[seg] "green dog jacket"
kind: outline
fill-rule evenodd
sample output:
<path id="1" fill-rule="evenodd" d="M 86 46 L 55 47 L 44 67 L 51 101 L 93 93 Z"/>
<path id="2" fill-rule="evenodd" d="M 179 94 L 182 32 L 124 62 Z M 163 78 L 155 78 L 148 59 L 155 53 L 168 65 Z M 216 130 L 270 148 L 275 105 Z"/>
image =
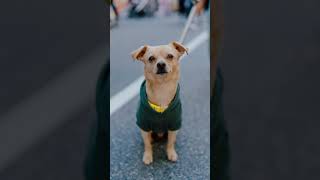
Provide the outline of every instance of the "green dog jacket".
<path id="1" fill-rule="evenodd" d="M 141 129 L 148 132 L 151 131 L 158 133 L 161 132 L 167 132 L 168 130 L 173 131 L 180 129 L 181 125 L 182 117 L 181 118 L 182 110 L 181 103 L 179 95 L 180 87 L 178 83 L 178 85 L 176 94 L 174 98 L 165 111 L 161 113 L 157 112 L 149 105 L 146 90 L 146 81 L 144 80 L 140 88 L 140 99 L 137 112 L 136 115 L 137 120 L 136 123 Z"/>

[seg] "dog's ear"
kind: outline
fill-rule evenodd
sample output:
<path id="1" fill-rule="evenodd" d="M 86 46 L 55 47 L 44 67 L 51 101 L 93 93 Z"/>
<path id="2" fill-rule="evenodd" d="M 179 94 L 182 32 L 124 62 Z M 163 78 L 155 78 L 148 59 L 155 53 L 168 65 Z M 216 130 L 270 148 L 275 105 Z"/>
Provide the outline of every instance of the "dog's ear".
<path id="1" fill-rule="evenodd" d="M 180 43 L 179 43 L 175 41 L 174 41 L 170 43 L 171 46 L 178 51 L 180 55 L 184 55 L 182 54 L 186 53 L 188 54 L 188 48 L 187 48 Z"/>
<path id="2" fill-rule="evenodd" d="M 148 47 L 149 46 L 146 45 L 142 46 L 136 50 L 132 51 L 131 54 L 132 58 L 135 60 L 142 60 L 142 58 L 146 52 Z"/>

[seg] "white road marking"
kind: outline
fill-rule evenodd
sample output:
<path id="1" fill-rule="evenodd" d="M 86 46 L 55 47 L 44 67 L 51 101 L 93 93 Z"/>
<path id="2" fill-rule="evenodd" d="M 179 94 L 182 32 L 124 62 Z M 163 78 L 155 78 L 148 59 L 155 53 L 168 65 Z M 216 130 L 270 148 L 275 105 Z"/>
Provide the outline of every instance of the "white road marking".
<path id="1" fill-rule="evenodd" d="M 123 106 L 137 95 L 139 94 L 139 92 L 140 86 L 144 79 L 144 76 L 141 76 L 135 80 L 130 84 L 122 90 L 112 97 L 110 99 L 110 116 Z M 186 45 L 187 48 L 189 48 L 189 54 L 193 51 L 203 43 L 209 38 L 208 32 L 206 31 L 204 31 L 195 38 L 188 43 Z M 181 57 L 184 58 L 185 56 Z"/>

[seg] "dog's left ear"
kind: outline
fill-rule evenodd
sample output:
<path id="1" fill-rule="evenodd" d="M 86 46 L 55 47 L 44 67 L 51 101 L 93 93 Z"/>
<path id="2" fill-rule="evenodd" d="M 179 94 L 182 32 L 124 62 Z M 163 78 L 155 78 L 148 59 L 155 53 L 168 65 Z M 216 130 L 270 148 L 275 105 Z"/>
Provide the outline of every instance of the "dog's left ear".
<path id="1" fill-rule="evenodd" d="M 179 43 L 175 41 L 174 41 L 169 44 L 172 46 L 173 46 L 173 48 L 177 50 L 180 54 L 181 55 L 185 54 L 184 53 L 188 54 L 188 48 L 187 48 L 180 43 Z"/>

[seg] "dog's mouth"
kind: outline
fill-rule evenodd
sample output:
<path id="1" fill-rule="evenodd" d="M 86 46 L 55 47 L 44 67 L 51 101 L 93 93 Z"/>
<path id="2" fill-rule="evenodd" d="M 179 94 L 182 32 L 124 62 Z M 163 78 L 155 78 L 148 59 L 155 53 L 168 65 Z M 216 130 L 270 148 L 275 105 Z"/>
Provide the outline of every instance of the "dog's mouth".
<path id="1" fill-rule="evenodd" d="M 166 70 L 162 69 L 158 69 L 156 73 L 158 75 L 163 75 L 168 73 Z"/>

